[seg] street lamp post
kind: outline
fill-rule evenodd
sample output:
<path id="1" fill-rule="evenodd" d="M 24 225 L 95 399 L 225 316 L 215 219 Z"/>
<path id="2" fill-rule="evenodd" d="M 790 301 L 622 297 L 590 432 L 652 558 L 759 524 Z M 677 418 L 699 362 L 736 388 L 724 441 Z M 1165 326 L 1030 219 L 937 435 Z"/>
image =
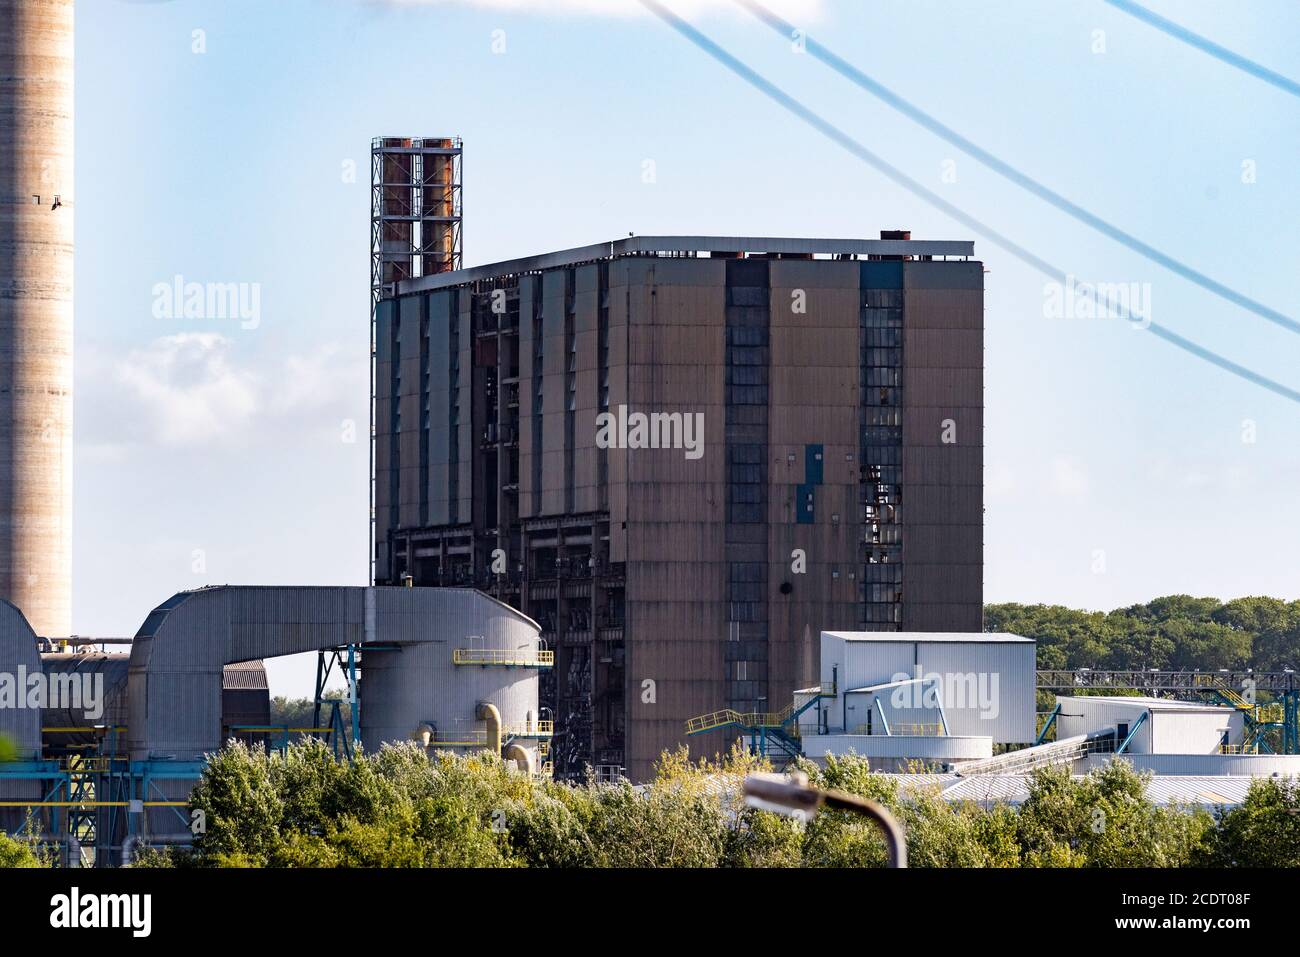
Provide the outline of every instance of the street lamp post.
<path id="1" fill-rule="evenodd" d="M 881 830 L 884 835 L 890 868 L 905 868 L 907 864 L 906 837 L 902 827 L 890 812 L 878 802 L 834 789 L 821 790 L 809 787 L 807 776 L 798 772 L 787 775 L 762 773 L 749 774 L 742 784 L 746 802 L 749 806 L 795 817 L 805 821 L 812 819 L 821 808 L 826 807 L 854 812 L 869 817 Z"/>

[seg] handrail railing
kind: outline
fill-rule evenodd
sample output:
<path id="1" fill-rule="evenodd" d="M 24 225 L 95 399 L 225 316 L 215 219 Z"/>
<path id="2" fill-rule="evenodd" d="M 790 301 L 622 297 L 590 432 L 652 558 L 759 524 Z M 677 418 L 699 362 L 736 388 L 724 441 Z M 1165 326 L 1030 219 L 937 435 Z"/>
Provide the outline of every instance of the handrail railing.
<path id="1" fill-rule="evenodd" d="M 737 725 L 745 727 L 780 728 L 788 716 L 782 713 L 738 712 L 733 709 L 723 709 L 708 714 L 689 719 L 686 723 L 686 735 L 694 734 L 730 725 Z"/>
<path id="2" fill-rule="evenodd" d="M 535 649 L 498 649 L 476 648 L 458 648 L 453 650 L 453 663 L 459 665 L 493 665 L 527 667 L 550 667 L 554 665 L 554 651 Z"/>
<path id="3" fill-rule="evenodd" d="M 506 729 L 506 734 L 518 737 L 549 737 L 554 735 L 554 722 L 538 720 L 517 727 L 511 726 Z"/>

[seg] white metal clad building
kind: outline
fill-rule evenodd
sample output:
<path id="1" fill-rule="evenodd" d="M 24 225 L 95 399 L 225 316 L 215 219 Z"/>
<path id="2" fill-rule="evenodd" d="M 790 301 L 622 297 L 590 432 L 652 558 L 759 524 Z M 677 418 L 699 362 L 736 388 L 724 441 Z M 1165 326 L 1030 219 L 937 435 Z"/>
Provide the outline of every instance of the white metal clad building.
<path id="1" fill-rule="evenodd" d="M 852 690 L 919 676 L 937 678 L 950 736 L 989 736 L 994 743 L 1032 743 L 1035 738 L 1035 642 L 1031 639 L 1006 633 L 869 632 L 822 632 L 820 674 L 822 692 Z M 822 701 L 825 726 L 834 730 L 852 730 L 858 725 L 848 711 L 851 695 Z"/>
<path id="2" fill-rule="evenodd" d="M 1120 741 L 1136 728 L 1126 752 L 1136 754 L 1213 754 L 1218 752 L 1221 744 L 1241 744 L 1244 720 L 1241 712 L 1230 707 L 1146 697 L 1086 696 L 1058 696 L 1057 701 L 1061 708 L 1057 721 L 1057 739 L 1114 728 L 1118 729 Z"/>

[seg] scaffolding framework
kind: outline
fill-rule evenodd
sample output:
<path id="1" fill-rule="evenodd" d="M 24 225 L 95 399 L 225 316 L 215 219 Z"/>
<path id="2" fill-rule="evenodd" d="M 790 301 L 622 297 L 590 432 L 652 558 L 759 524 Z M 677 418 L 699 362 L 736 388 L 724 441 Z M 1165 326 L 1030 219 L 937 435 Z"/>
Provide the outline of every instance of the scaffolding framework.
<path id="1" fill-rule="evenodd" d="M 397 283 L 410 278 L 456 270 L 462 267 L 462 140 L 458 137 L 375 137 L 371 147 L 371 218 L 370 389 L 369 556 L 370 582 L 374 583 L 375 559 L 375 469 L 374 452 L 376 401 L 376 312 L 379 300 L 396 295 Z"/>

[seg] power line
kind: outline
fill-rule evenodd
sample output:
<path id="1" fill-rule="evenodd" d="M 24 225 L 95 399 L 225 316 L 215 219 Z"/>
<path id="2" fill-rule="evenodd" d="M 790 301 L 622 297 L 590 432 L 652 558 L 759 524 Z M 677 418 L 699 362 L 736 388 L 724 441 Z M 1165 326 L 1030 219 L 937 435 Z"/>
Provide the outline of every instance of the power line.
<path id="1" fill-rule="evenodd" d="M 1300 98 L 1300 83 L 1222 46 L 1130 0 L 1103 0 L 1108 4 L 1152 26 L 1160 31 L 1291 95 Z"/>
<path id="2" fill-rule="evenodd" d="M 963 225 L 1004 249 L 1039 272 L 1063 284 L 1070 281 L 1069 275 L 949 202 L 868 149 L 860 142 L 775 85 L 655 0 L 638 0 L 641 4 L 696 46 L 771 99 L 859 159 Z M 1186 352 L 1294 402 L 1300 403 L 1300 392 L 1237 364 L 1151 321 L 1146 327 L 1160 338 Z M 1093 299 L 1110 311 L 1115 308 L 1108 297 L 1100 297 L 1092 290 Z"/>
<path id="3" fill-rule="evenodd" d="M 809 54 L 861 88 L 1010 181 L 1087 226 L 1221 298 L 1295 333 L 1300 333 L 1300 322 L 1239 292 L 1156 248 L 1068 199 L 992 154 L 857 68 L 818 42 L 797 31 L 794 26 L 754 0 L 733 0 L 786 38 L 796 33 L 803 47 Z"/>

